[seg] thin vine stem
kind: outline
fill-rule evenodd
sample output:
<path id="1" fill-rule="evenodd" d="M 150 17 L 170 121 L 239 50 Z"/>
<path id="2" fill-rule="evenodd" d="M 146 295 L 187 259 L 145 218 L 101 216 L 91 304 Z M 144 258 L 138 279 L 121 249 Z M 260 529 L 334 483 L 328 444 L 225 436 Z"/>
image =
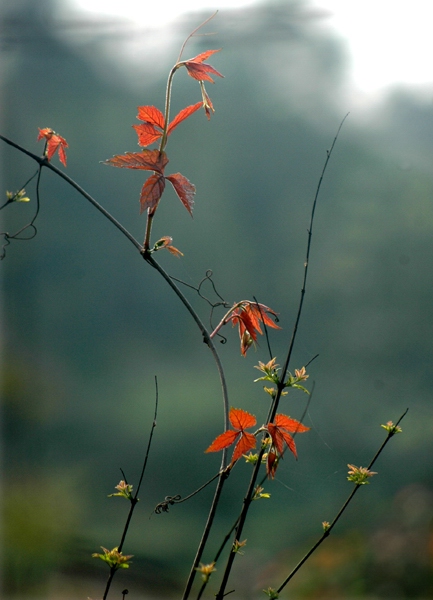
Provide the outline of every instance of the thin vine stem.
<path id="1" fill-rule="evenodd" d="M 157 423 L 158 401 L 159 395 L 157 378 L 155 375 L 155 407 L 154 418 L 152 424 L 141 472 L 134 496 L 130 497 L 130 506 L 127 518 L 125 523 L 120 542 L 117 549 L 119 553 L 121 553 L 129 528 L 135 507 L 139 501 L 138 495 L 143 479 L 147 464 L 154 432 Z M 115 574 L 118 569 L 114 566 L 111 566 L 103 596 L 103 600 L 106 600 Z"/>
<path id="2" fill-rule="evenodd" d="M 350 494 L 340 509 L 332 522 L 319 539 L 299 562 L 277 589 L 277 593 L 280 593 L 308 559 L 330 534 L 332 530 L 343 514 L 352 500 L 359 488 L 362 487 L 362 484 L 355 484 L 355 486 Z M 398 426 L 409 410 L 407 409 L 400 417 L 391 431 L 390 431 L 373 458 L 370 462 L 367 468 L 369 470 L 371 469 L 390 440 L 395 434 Z"/>

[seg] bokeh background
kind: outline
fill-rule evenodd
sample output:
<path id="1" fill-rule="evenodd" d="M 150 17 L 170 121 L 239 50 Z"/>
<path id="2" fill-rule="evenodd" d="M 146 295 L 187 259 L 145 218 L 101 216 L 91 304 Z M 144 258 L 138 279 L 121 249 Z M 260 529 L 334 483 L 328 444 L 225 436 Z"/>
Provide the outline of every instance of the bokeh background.
<path id="1" fill-rule="evenodd" d="M 432 348 L 433 220 L 433 92 L 397 85 L 368 105 L 349 89 L 350 63 L 346 47 L 326 27 L 326 14 L 301 0 L 264 1 L 240 10 L 222 10 L 206 30 L 218 32 L 211 38 L 195 38 L 185 52 L 188 57 L 210 48 L 224 48 L 209 61 L 226 77 L 207 87 L 217 111 L 209 122 L 198 112 L 173 133 L 168 148 L 171 172 L 181 172 L 198 187 L 193 221 L 170 190 L 163 197 L 154 226 L 154 238 L 169 234 L 185 256 L 179 261 L 163 251 L 157 257 L 170 274 L 196 287 L 210 268 L 217 291 L 229 302 L 254 297 L 279 312 L 282 331 L 270 331 L 272 352 L 282 363 L 299 301 L 310 209 L 326 154 L 343 116 L 349 112 L 325 178 L 317 212 L 308 290 L 291 370 L 319 355 L 308 370 L 316 391 L 305 415 L 306 396 L 298 392 L 285 399 L 281 410 L 304 421 L 312 430 L 297 439 L 299 462 L 288 456 L 266 487 L 272 498 L 255 503 L 245 535 L 249 542 L 233 573 L 234 598 L 263 597 L 262 588 L 277 587 L 321 533 L 321 521 L 331 521 L 351 489 L 346 479 L 348 463 L 366 466 L 385 436 L 379 424 L 396 419 L 409 407 L 401 435 L 394 439 L 374 469 L 380 473 L 359 494 L 331 537 L 281 596 L 285 598 L 428 598 L 433 596 Z M 154 411 L 156 375 L 159 383 L 158 423 L 136 515 L 124 552 L 134 555 L 132 568 L 118 575 L 112 598 L 128 587 L 131 598 L 179 598 L 207 514 L 212 488 L 157 517 L 151 510 L 167 495 L 188 495 L 218 469 L 220 457 L 202 452 L 222 429 L 222 404 L 217 372 L 195 326 L 171 291 L 118 231 L 58 177 L 44 171 L 36 238 L 9 244 L 2 265 L 2 597 L 6 599 L 101 598 L 108 569 L 90 554 L 118 545 L 128 505 L 121 498 L 107 498 L 122 477 L 120 467 L 134 484 L 141 468 Z M 159 30 L 125 20 L 81 13 L 62 0 L 19 0 L 3 4 L 1 43 L 1 132 L 36 153 L 37 127 L 52 127 L 69 141 L 67 171 L 141 241 L 146 221 L 137 204 L 144 174 L 100 164 L 112 155 L 136 150 L 136 107 L 147 103 L 163 107 L 166 77 L 187 34 L 210 14 L 208 10 L 183 17 Z M 226 330 L 227 343 L 220 346 L 232 404 L 265 419 L 268 404 L 253 366 L 269 356 L 264 340 L 243 359 L 235 330 Z M 237 514 L 251 467 L 239 463 L 226 488 L 205 561 L 209 562 Z M 1 145 L 2 191 L 20 189 L 36 166 L 15 149 Z M 14 232 L 29 220 L 35 211 L 35 187 L 28 186 L 29 204 L 14 204 L 2 212 L 2 231 Z M 173 113 L 200 100 L 198 84 L 181 71 L 175 78 Z M 209 323 L 209 307 L 190 287 L 184 290 L 204 320 Z M 202 289 L 216 301 L 209 282 Z M 208 597 L 217 590 L 218 572 Z"/>

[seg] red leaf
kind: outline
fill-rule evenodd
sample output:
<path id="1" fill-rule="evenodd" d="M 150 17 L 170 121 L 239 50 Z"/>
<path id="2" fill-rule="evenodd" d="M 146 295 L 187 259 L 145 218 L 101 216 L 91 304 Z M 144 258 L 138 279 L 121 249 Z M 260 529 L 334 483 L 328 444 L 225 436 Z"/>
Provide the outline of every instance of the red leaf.
<path id="1" fill-rule="evenodd" d="M 63 144 L 61 143 L 58 147 L 58 153 L 60 162 L 66 167 L 67 165 L 67 161 L 65 149 L 65 144 Z M 68 146 L 66 143 L 66 147 Z"/>
<path id="2" fill-rule="evenodd" d="M 246 432 L 242 432 L 239 440 L 235 447 L 232 457 L 231 463 L 233 464 L 235 462 L 244 454 L 256 447 L 256 439 L 254 435 Z"/>
<path id="3" fill-rule="evenodd" d="M 138 137 L 138 143 L 140 146 L 145 147 L 151 144 L 157 140 L 162 136 L 162 132 L 157 130 L 154 125 L 146 122 L 139 125 L 134 125 L 132 126 L 137 133 Z"/>
<path id="4" fill-rule="evenodd" d="M 268 477 L 272 478 L 273 479 L 275 475 L 276 470 L 278 463 L 277 459 L 278 457 L 275 451 L 270 450 L 267 455 L 266 469 L 267 471 Z"/>
<path id="5" fill-rule="evenodd" d="M 144 184 L 141 191 L 140 200 L 140 214 L 144 212 L 147 209 L 151 209 L 156 207 L 161 197 L 165 187 L 165 178 L 161 174 L 157 173 L 148 178 Z"/>
<path id="6" fill-rule="evenodd" d="M 268 431 L 271 436 L 273 445 L 280 454 L 283 452 L 284 446 L 284 439 L 280 430 L 275 424 L 271 423 L 269 423 L 267 427 Z"/>
<path id="7" fill-rule="evenodd" d="M 162 175 L 165 167 L 169 161 L 164 152 L 160 153 L 158 149 L 151 150 L 146 149 L 141 152 L 133 153 L 128 152 L 123 155 L 117 155 L 112 158 L 105 161 L 105 163 L 116 167 L 135 169 L 139 169 L 156 171 Z"/>
<path id="8" fill-rule="evenodd" d="M 277 414 L 274 419 L 274 423 L 269 423 L 267 427 L 269 433 L 272 439 L 272 445 L 281 456 L 283 452 L 285 442 L 292 453 L 297 457 L 296 443 L 290 433 L 302 433 L 307 431 L 311 428 L 305 426 L 297 420 L 282 414 Z"/>
<path id="9" fill-rule="evenodd" d="M 176 193 L 183 204 L 192 217 L 192 213 L 194 202 L 194 197 L 196 190 L 194 185 L 190 183 L 188 179 L 179 173 L 176 173 L 165 177 L 170 181 L 174 188 Z"/>
<path id="10" fill-rule="evenodd" d="M 61 136 L 55 133 L 51 128 L 47 128 L 41 129 L 39 127 L 39 132 L 37 140 L 46 139 L 47 143 L 46 152 L 47 159 L 50 160 L 58 149 L 59 159 L 65 167 L 67 166 L 66 161 L 66 155 L 65 148 L 69 147 L 65 139 Z"/>
<path id="11" fill-rule="evenodd" d="M 219 49 L 206 51 L 189 60 L 188 62 L 193 62 L 200 63 L 207 59 L 210 56 L 222 50 L 222 48 Z"/>
<path id="12" fill-rule="evenodd" d="M 255 416 L 241 409 L 232 408 L 229 414 L 229 418 L 230 422 L 234 428 L 242 431 L 247 428 L 250 428 L 255 426 L 257 422 Z"/>
<path id="13" fill-rule="evenodd" d="M 240 431 L 228 430 L 218 436 L 206 450 L 205 452 L 214 452 L 219 451 L 230 446 L 235 442 L 240 434 Z"/>
<path id="14" fill-rule="evenodd" d="M 164 123 L 165 121 L 163 113 L 157 108 L 153 106 L 138 106 L 138 112 L 137 119 L 146 122 L 150 124 L 155 125 L 162 129 L 164 128 Z"/>
<path id="15" fill-rule="evenodd" d="M 218 436 L 205 452 L 213 452 L 221 450 L 230 446 L 239 438 L 234 450 L 231 463 L 236 462 L 243 454 L 256 447 L 256 439 L 254 435 L 246 432 L 243 428 L 252 427 L 256 424 L 256 418 L 249 413 L 240 409 L 231 408 L 229 415 L 229 419 L 235 430 L 229 430 Z"/>
<path id="16" fill-rule="evenodd" d="M 214 83 L 214 80 L 207 74 L 211 73 L 220 77 L 224 76 L 220 73 L 210 65 L 206 63 L 198 64 L 194 62 L 186 62 L 185 65 L 188 71 L 188 74 L 193 78 L 200 81 L 208 81 Z"/>
<path id="17" fill-rule="evenodd" d="M 248 349 L 257 338 L 257 333 L 263 334 L 259 322 L 265 323 L 268 326 L 279 329 L 280 327 L 269 317 L 267 312 L 275 316 L 277 313 L 265 305 L 249 301 L 244 301 L 237 303 L 238 307 L 231 314 L 229 319 L 235 327 L 236 323 L 239 327 L 239 334 L 241 342 L 241 354 L 245 356 Z"/>
<path id="18" fill-rule="evenodd" d="M 176 116 L 170 123 L 168 129 L 168 135 L 170 135 L 173 130 L 184 120 L 202 107 L 204 103 L 200 102 L 193 105 L 188 106 L 181 110 Z"/>
<path id="19" fill-rule="evenodd" d="M 277 426 L 286 430 L 292 433 L 302 433 L 311 429 L 304 425 L 295 419 L 289 417 L 283 414 L 277 414 L 275 417 L 274 422 Z"/>
<path id="20" fill-rule="evenodd" d="M 183 63 L 187 69 L 189 75 L 195 79 L 201 81 L 209 81 L 214 83 L 213 79 L 208 75 L 209 72 L 220 77 L 224 76 L 221 74 L 210 65 L 202 61 L 206 60 L 210 56 L 215 53 L 220 51 L 221 49 L 216 50 L 209 50 L 202 53 L 193 58 L 188 60 Z"/>

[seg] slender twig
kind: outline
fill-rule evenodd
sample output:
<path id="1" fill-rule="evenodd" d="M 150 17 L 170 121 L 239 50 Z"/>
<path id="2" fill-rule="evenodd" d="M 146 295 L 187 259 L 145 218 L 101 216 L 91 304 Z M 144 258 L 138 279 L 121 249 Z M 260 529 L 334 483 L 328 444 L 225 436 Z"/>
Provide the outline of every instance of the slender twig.
<path id="1" fill-rule="evenodd" d="M 178 57 L 177 62 L 180 62 L 181 60 L 182 55 L 186 45 L 188 42 L 197 32 L 200 29 L 209 22 L 217 15 L 218 11 L 218 10 L 208 18 L 192 31 L 188 36 L 183 43 Z"/>
<path id="2" fill-rule="evenodd" d="M 138 495 L 142 482 L 148 461 L 153 435 L 157 424 L 158 396 L 159 398 L 157 377 L 155 375 L 155 409 L 154 416 L 149 437 L 146 451 L 138 484 L 134 495 L 130 499 L 130 506 L 127 518 L 125 523 L 120 542 L 117 549 L 119 553 L 121 553 L 135 508 L 139 500 Z M 103 597 L 103 600 L 106 600 L 112 581 L 117 570 L 117 566 L 111 566 Z M 125 476 L 125 484 L 127 482 Z M 121 468 L 122 474 L 124 474 L 122 470 Z"/>
<path id="3" fill-rule="evenodd" d="M 336 524 L 352 500 L 354 496 L 362 484 L 355 484 L 355 486 L 350 494 L 340 509 L 332 522 L 327 528 L 319 539 L 290 573 L 277 589 L 277 593 L 280 593 L 302 566 L 329 535 Z M 370 462 L 367 468 L 369 470 L 371 469 L 389 441 L 395 435 L 396 429 L 399 424 L 408 412 L 408 408 L 400 417 L 392 430 L 390 431 L 373 458 Z"/>

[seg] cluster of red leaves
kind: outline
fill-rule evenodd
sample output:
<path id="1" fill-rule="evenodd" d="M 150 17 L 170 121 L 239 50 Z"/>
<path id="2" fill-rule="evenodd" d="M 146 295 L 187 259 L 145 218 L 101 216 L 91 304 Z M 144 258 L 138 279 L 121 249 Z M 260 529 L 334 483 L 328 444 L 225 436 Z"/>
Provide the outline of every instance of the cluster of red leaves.
<path id="1" fill-rule="evenodd" d="M 164 170 L 169 160 L 164 151 L 145 149 L 141 152 L 118 155 L 104 162 L 116 167 L 154 171 L 154 174 L 147 179 L 142 188 L 140 198 L 140 214 L 146 210 L 151 214 L 155 212 L 165 188 L 166 180 L 170 181 L 177 195 L 191 216 L 194 202 L 195 186 L 179 172 L 165 177 Z M 202 91 L 202 102 L 191 105 L 181 110 L 171 122 L 166 125 L 163 113 L 154 106 L 139 106 L 137 118 L 143 123 L 133 126 L 138 136 L 138 144 L 144 148 L 161 139 L 166 131 L 167 138 L 178 125 L 202 107 L 204 108 L 208 119 L 213 106 L 211 101 L 204 88 L 203 80 L 214 82 L 208 73 L 224 77 L 204 60 L 219 50 L 209 50 L 187 61 L 181 62 L 176 65 L 176 69 L 185 66 L 189 75 L 200 82 Z"/>
<path id="2" fill-rule="evenodd" d="M 228 319 L 234 326 L 238 325 L 241 344 L 241 352 L 243 356 L 246 356 L 247 351 L 252 344 L 257 341 L 257 333 L 262 334 L 260 323 L 262 322 L 271 328 L 280 329 L 280 327 L 269 317 L 267 313 L 272 314 L 276 319 L 277 313 L 263 304 L 249 301 L 242 301 L 236 310 L 231 313 Z"/>
<path id="3" fill-rule="evenodd" d="M 170 181 L 175 191 L 182 203 L 191 215 L 194 202 L 195 186 L 188 181 L 188 179 L 179 173 L 172 174 L 168 176 L 164 176 L 164 170 L 169 161 L 165 153 L 155 149 L 153 150 L 145 149 L 141 152 L 137 153 L 126 153 L 123 155 L 118 155 L 104 162 L 116 167 L 154 171 L 154 174 L 149 177 L 143 185 L 140 197 L 141 213 L 147 209 L 151 212 L 155 211 L 164 190 L 166 180 Z"/>
<path id="4" fill-rule="evenodd" d="M 46 151 L 46 155 L 49 161 L 51 159 L 57 150 L 58 150 L 59 159 L 64 166 L 67 167 L 67 161 L 65 148 L 67 148 L 68 144 L 65 139 L 61 136 L 55 133 L 51 128 L 39 129 L 39 134 L 37 140 L 45 139 L 47 143 Z"/>
<path id="5" fill-rule="evenodd" d="M 229 415 L 230 422 L 234 430 L 228 430 L 218 436 L 206 450 L 205 452 L 216 452 L 224 449 L 236 443 L 233 453 L 231 462 L 232 466 L 243 455 L 256 447 L 256 436 L 244 430 L 256 426 L 256 417 L 253 415 L 241 409 L 231 408 Z M 297 459 L 297 452 L 293 434 L 306 432 L 310 429 L 298 421 L 282 414 L 277 414 L 273 422 L 262 428 L 268 431 L 271 438 L 271 446 L 267 454 L 266 465 L 268 476 L 273 478 L 277 467 L 277 460 L 283 456 L 285 443 Z"/>
<path id="6" fill-rule="evenodd" d="M 132 125 L 138 136 L 138 144 L 143 147 L 150 145 L 162 137 L 165 124 L 164 114 L 157 108 L 153 106 L 142 106 L 138 108 L 137 119 L 143 122 L 141 125 Z M 169 124 L 167 130 L 168 137 L 178 125 L 202 107 L 202 101 L 193 105 L 189 106 L 181 110 Z"/>

